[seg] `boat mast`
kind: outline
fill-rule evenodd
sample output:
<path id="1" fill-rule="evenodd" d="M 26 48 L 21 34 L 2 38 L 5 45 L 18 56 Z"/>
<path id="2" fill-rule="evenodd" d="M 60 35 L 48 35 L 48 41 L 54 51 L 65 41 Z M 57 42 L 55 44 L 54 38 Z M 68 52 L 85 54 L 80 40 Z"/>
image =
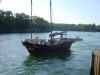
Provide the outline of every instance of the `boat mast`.
<path id="1" fill-rule="evenodd" d="M 31 40 L 32 38 L 32 0 L 31 1 Z"/>
<path id="2" fill-rule="evenodd" d="M 51 26 L 50 24 L 51 35 L 52 35 L 52 17 L 51 6 L 51 0 L 50 1 L 50 14 Z M 51 44 L 52 42 L 52 36 L 51 37 Z"/>

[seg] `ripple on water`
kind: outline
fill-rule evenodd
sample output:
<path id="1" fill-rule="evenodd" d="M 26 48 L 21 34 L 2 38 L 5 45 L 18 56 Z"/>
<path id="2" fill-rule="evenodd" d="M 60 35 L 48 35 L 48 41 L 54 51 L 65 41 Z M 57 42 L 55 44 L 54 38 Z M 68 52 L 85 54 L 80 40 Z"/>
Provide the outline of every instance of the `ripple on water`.
<path id="1" fill-rule="evenodd" d="M 100 34 L 98 31 L 97 33 L 91 32 L 77 32 L 69 31 L 67 35 L 73 37 L 80 36 L 80 38 L 83 38 L 83 41 L 77 41 L 74 43 L 72 45 L 69 51 L 65 51 L 65 52 L 50 54 L 34 56 L 36 55 L 30 55 L 26 49 L 22 44 L 21 41 L 25 39 L 26 38 L 30 38 L 30 33 L 22 33 L 22 35 L 19 33 L 4 34 L 0 34 L 0 75 L 8 75 L 6 74 L 13 75 L 89 75 L 90 68 L 90 64 L 91 52 L 94 50 L 98 50 L 96 49 L 100 48 L 100 42 L 99 44 L 100 38 Z M 49 34 L 50 33 L 40 33 L 36 35 L 42 36 L 42 38 L 48 38 L 48 36 L 44 36 Z M 33 38 L 35 36 L 34 32 L 33 34 Z M 92 36 L 88 36 L 89 33 Z"/>

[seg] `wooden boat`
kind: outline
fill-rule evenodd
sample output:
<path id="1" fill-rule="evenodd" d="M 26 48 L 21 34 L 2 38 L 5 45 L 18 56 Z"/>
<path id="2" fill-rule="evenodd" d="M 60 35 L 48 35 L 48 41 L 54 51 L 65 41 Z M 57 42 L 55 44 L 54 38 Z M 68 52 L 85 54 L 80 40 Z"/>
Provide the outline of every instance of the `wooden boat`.
<path id="1" fill-rule="evenodd" d="M 22 41 L 22 43 L 27 49 L 29 53 L 34 55 L 38 54 L 42 54 L 53 53 L 62 51 L 67 50 L 71 47 L 72 43 L 76 41 L 74 40 L 70 40 L 64 39 L 62 35 L 66 35 L 66 32 L 62 32 L 58 33 L 57 32 L 52 34 L 52 23 L 51 8 L 51 0 L 50 1 L 50 10 L 51 24 L 51 34 L 49 34 L 49 38 L 50 37 L 52 38 L 47 41 L 44 39 L 40 39 L 36 37 L 37 38 L 32 39 L 32 31 L 31 34 L 31 39 L 27 39 L 24 41 Z M 59 38 L 55 38 L 53 37 L 57 35 L 60 35 L 62 37 L 58 39 Z M 32 10 L 32 5 L 31 7 L 31 12 Z M 32 0 L 31 1 L 31 6 L 32 4 Z M 31 21 L 31 26 L 32 24 L 32 20 Z M 32 16 L 32 14 L 30 15 Z M 30 18 L 32 19 L 32 17 Z"/>

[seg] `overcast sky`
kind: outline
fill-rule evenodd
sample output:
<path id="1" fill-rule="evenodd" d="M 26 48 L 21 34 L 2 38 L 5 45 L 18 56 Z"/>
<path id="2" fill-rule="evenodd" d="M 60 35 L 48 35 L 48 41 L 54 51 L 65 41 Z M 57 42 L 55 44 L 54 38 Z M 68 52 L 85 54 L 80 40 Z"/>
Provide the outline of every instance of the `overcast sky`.
<path id="1" fill-rule="evenodd" d="M 58 23 L 77 24 L 81 23 L 84 24 L 91 24 L 95 23 L 96 25 L 100 25 L 100 0 L 52 0 L 52 9 L 53 21 L 54 23 Z M 9 10 L 13 12 L 11 13 L 24 13 L 28 15 L 32 14 L 31 13 L 31 8 L 29 7 L 31 7 L 30 3 L 31 5 L 31 0 L 0 0 L 0 10 L 4 10 L 5 11 Z M 50 0 L 32 0 L 33 4 L 32 8 L 33 10 L 33 16 L 38 16 L 44 18 L 44 19 L 49 21 L 50 23 L 50 12 L 49 14 L 50 10 L 49 12 L 50 8 Z"/>

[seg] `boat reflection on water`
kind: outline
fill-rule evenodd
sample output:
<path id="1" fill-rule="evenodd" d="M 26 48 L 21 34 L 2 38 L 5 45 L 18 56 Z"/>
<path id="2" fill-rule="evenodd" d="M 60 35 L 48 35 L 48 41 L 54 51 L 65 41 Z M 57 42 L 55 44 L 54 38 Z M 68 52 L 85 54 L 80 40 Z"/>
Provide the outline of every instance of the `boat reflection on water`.
<path id="1" fill-rule="evenodd" d="M 46 63 L 48 61 L 52 61 L 51 60 L 56 62 L 56 60 L 59 60 L 66 61 L 70 59 L 71 52 L 70 48 L 69 50 L 61 52 L 48 54 L 38 55 L 33 55 L 29 54 L 29 55 L 25 60 L 24 62 L 23 62 L 25 66 L 31 66 L 39 63 L 40 62 L 45 62 Z M 52 62 L 48 62 L 50 63 Z"/>

